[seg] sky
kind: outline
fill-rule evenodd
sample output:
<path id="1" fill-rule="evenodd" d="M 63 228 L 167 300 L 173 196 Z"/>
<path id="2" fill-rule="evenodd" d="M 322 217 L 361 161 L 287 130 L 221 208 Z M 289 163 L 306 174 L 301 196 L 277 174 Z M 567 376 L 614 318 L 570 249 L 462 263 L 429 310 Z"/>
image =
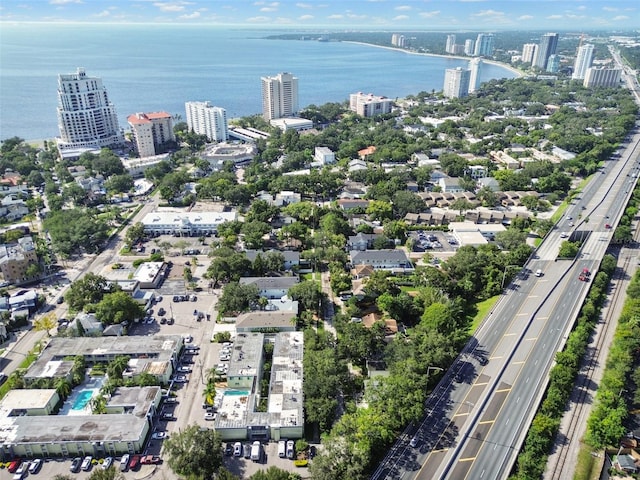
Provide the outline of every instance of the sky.
<path id="1" fill-rule="evenodd" d="M 451 30 L 461 29 L 493 31 L 518 29 L 559 31 L 616 30 L 640 29 L 640 0 L 512 0 L 508 1 L 476 0 L 285 0 L 278 1 L 256 0 L 1 0 L 0 5 L 0 22 L 154 23 L 208 24 L 226 26 L 310 28 L 342 29 L 346 28 L 365 29 L 390 29 Z"/>

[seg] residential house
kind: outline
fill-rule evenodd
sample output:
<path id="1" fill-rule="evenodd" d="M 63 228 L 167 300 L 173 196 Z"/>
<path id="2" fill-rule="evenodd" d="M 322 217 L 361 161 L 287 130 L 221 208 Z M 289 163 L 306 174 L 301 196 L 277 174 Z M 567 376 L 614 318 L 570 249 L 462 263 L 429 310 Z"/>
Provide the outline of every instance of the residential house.
<path id="1" fill-rule="evenodd" d="M 86 313 L 82 312 L 77 315 L 69 324 L 68 328 L 73 329 L 80 330 L 80 327 L 83 333 L 84 331 L 84 336 L 98 336 L 102 334 L 104 327 L 100 321 L 96 317 L 94 313 Z"/>
<path id="2" fill-rule="evenodd" d="M 365 161 L 361 159 L 354 159 L 349 162 L 348 166 L 348 170 L 350 173 L 353 172 L 363 170 L 367 170 L 367 166 Z"/>
<path id="3" fill-rule="evenodd" d="M 361 209 L 365 210 L 369 205 L 369 200 L 361 199 L 354 199 L 342 198 L 337 201 L 338 206 L 345 211 L 348 211 L 356 209 Z"/>
<path id="4" fill-rule="evenodd" d="M 247 258 L 253 263 L 259 254 L 263 256 L 268 254 L 273 253 L 281 254 L 284 258 L 284 271 L 291 271 L 294 267 L 298 267 L 300 263 L 300 253 L 296 251 L 281 251 L 272 249 L 267 251 L 253 250 L 246 250 L 245 253 Z"/>
<path id="5" fill-rule="evenodd" d="M 22 219 L 25 216 L 29 214 L 29 210 L 24 200 L 18 197 L 14 194 L 4 196 L 0 201 L 0 217 L 10 222 Z"/>
<path id="6" fill-rule="evenodd" d="M 451 193 L 456 192 L 464 192 L 464 188 L 461 187 L 459 183 L 459 179 L 455 177 L 443 177 L 438 180 L 438 184 L 443 192 Z"/>
<path id="7" fill-rule="evenodd" d="M 376 147 L 374 146 L 370 146 L 365 148 L 358 151 L 358 155 L 361 160 L 365 160 L 371 156 L 376 152 Z"/>
<path id="8" fill-rule="evenodd" d="M 281 277 L 241 277 L 239 283 L 242 285 L 254 285 L 258 287 L 259 295 L 268 299 L 277 299 L 286 296 L 291 287 L 299 283 L 299 278 L 296 276 L 285 276 Z"/>
<path id="9" fill-rule="evenodd" d="M 412 272 L 414 268 L 407 256 L 404 250 L 398 249 L 396 250 L 372 250 L 358 251 L 354 250 L 350 251 L 350 263 L 353 268 L 359 265 L 370 265 L 376 270 L 386 270 L 400 273 L 407 272 Z"/>
<path id="10" fill-rule="evenodd" d="M 349 236 L 347 243 L 347 248 L 350 250 L 354 250 L 363 251 L 373 247 L 373 241 L 380 235 L 374 234 L 367 234 L 360 232 L 353 236 Z"/>
<path id="11" fill-rule="evenodd" d="M 330 148 L 326 147 L 315 147 L 314 156 L 314 164 L 317 164 L 318 166 L 322 166 L 335 163 L 336 159 L 335 158 L 335 154 Z"/>

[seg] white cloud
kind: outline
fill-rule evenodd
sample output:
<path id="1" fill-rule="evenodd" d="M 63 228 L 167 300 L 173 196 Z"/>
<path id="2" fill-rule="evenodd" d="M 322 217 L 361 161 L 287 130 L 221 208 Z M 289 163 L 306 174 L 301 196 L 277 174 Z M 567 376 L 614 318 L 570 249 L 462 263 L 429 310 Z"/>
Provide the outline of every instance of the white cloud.
<path id="1" fill-rule="evenodd" d="M 166 12 L 179 12 L 184 11 L 185 7 L 183 2 L 174 3 L 162 2 L 157 2 L 153 4 L 153 5 L 159 8 L 161 11 Z"/>
<path id="2" fill-rule="evenodd" d="M 442 12 L 438 10 L 436 10 L 434 11 L 420 12 L 419 15 L 420 17 L 427 18 L 433 18 L 437 16 Z"/>
<path id="3" fill-rule="evenodd" d="M 83 1 L 81 0 L 50 0 L 49 4 L 50 3 L 52 5 L 61 5 L 74 3 L 79 4 L 83 3 Z"/>
<path id="4" fill-rule="evenodd" d="M 275 23 L 280 24 L 290 24 L 294 23 L 292 19 L 288 17 L 278 17 L 275 19 Z"/>
<path id="5" fill-rule="evenodd" d="M 561 15 L 549 15 L 551 16 L 547 16 L 546 19 L 551 20 L 558 20 L 563 18 L 563 16 Z"/>
<path id="6" fill-rule="evenodd" d="M 313 5 L 305 3 L 298 2 L 300 3 L 296 3 L 296 7 L 306 9 L 312 9 L 313 7 Z"/>
<path id="7" fill-rule="evenodd" d="M 95 15 L 96 17 L 101 18 L 109 17 L 110 16 L 110 12 L 107 10 L 105 10 Z"/>
<path id="8" fill-rule="evenodd" d="M 262 16 L 257 16 L 255 17 L 251 17 L 247 19 L 247 22 L 254 23 L 265 23 L 271 20 L 270 17 Z"/>
<path id="9" fill-rule="evenodd" d="M 277 8 L 273 7 L 264 7 L 259 10 L 262 12 L 272 12 L 277 11 Z"/>
<path id="10" fill-rule="evenodd" d="M 504 12 L 497 11 L 489 9 L 490 10 L 483 10 L 479 12 L 472 14 L 470 16 L 477 17 L 500 16 L 504 16 Z"/>
<path id="11" fill-rule="evenodd" d="M 530 20 L 534 18 L 532 15 L 522 15 L 518 17 L 517 16 L 517 20 L 522 21 Z"/>
<path id="12" fill-rule="evenodd" d="M 606 7 L 602 7 L 602 10 L 609 12 L 615 12 L 619 10 L 619 9 L 614 7 L 610 7 L 604 6 Z"/>
<path id="13" fill-rule="evenodd" d="M 576 8 L 581 11 L 587 10 L 587 7 L 584 5 L 582 5 Z"/>
<path id="14" fill-rule="evenodd" d="M 615 16 L 612 20 L 616 21 L 620 21 L 627 20 L 631 17 L 624 15 L 617 15 L 619 16 Z"/>
<path id="15" fill-rule="evenodd" d="M 396 21 L 401 21 L 408 20 L 410 17 L 407 15 L 400 15 L 395 17 L 391 20 Z"/>
<path id="16" fill-rule="evenodd" d="M 395 7 L 395 10 L 400 11 L 408 11 L 412 9 L 412 7 L 407 5 L 403 5 Z"/>
<path id="17" fill-rule="evenodd" d="M 368 18 L 368 16 L 366 15 L 360 15 L 351 13 L 347 13 L 347 18 L 352 19 L 360 19 L 362 20 Z"/>
<path id="18" fill-rule="evenodd" d="M 336 20 L 345 18 L 344 17 L 344 15 L 338 14 L 332 14 L 334 15 L 329 15 L 327 18 L 331 20 Z"/>
<path id="19" fill-rule="evenodd" d="M 186 14 L 179 16 L 180 19 L 189 20 L 200 18 L 201 15 L 199 11 L 197 11 L 190 14 Z"/>
<path id="20" fill-rule="evenodd" d="M 303 21 L 311 20 L 315 17 L 312 15 L 303 15 L 299 17 L 298 16 L 298 20 Z"/>

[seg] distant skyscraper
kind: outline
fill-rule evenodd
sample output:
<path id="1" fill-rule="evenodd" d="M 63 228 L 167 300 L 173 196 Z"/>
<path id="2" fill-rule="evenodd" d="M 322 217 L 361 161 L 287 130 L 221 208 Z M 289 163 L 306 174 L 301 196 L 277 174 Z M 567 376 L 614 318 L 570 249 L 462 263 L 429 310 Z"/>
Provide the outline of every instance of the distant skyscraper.
<path id="1" fill-rule="evenodd" d="M 228 129 L 226 111 L 224 108 L 214 106 L 209 102 L 193 102 L 185 102 L 186 118 L 189 130 L 201 135 L 206 135 L 209 140 L 220 142 L 228 139 Z"/>
<path id="2" fill-rule="evenodd" d="M 393 46 L 395 46 L 403 48 L 405 47 L 406 43 L 404 35 L 400 34 L 392 34 L 392 38 L 391 42 Z"/>
<path id="3" fill-rule="evenodd" d="M 535 60 L 533 66 L 537 67 L 544 70 L 547 66 L 547 62 L 550 56 L 556 53 L 556 51 L 558 40 L 558 33 L 547 33 L 542 36 L 539 43 L 538 49 Z"/>
<path id="4" fill-rule="evenodd" d="M 445 69 L 445 75 L 443 91 L 444 96 L 450 98 L 458 98 L 468 96 L 471 71 L 460 67 L 453 69 Z"/>
<path id="5" fill-rule="evenodd" d="M 556 73 L 559 71 L 560 67 L 560 55 L 554 54 L 552 54 L 547 61 L 546 71 L 552 73 Z"/>
<path id="6" fill-rule="evenodd" d="M 538 45 L 533 43 L 525 44 L 524 43 L 523 47 L 521 59 L 523 63 L 528 63 L 533 64 L 534 59 L 535 61 Z"/>
<path id="7" fill-rule="evenodd" d="M 476 56 L 482 56 L 489 57 L 493 55 L 494 45 L 494 38 L 493 34 L 478 34 L 475 45 L 474 54 Z"/>
<path id="8" fill-rule="evenodd" d="M 621 73 L 622 73 L 621 69 L 600 67 L 601 68 L 593 67 L 587 68 L 587 70 L 583 84 L 586 87 L 616 87 L 620 86 Z"/>
<path id="9" fill-rule="evenodd" d="M 469 83 L 469 93 L 474 93 L 479 87 L 481 82 L 482 58 L 473 58 L 469 63 L 470 74 Z"/>
<path id="10" fill-rule="evenodd" d="M 162 145 L 171 142 L 175 142 L 175 135 L 173 131 L 173 120 L 171 115 L 165 112 L 155 112 L 151 113 L 138 113 L 129 115 L 127 119 L 133 134 L 136 146 L 136 150 L 140 157 L 149 157 L 158 154 Z"/>
<path id="11" fill-rule="evenodd" d="M 574 65 L 574 70 L 572 76 L 573 79 L 584 79 L 586 75 L 587 69 L 591 67 L 593 59 L 594 53 L 594 45 L 590 44 L 585 44 L 579 48 L 576 57 Z"/>
<path id="12" fill-rule="evenodd" d="M 475 44 L 474 40 L 470 39 L 466 39 L 464 45 L 464 52 L 465 54 L 470 56 L 474 54 L 474 50 Z"/>
<path id="13" fill-rule="evenodd" d="M 62 74 L 58 76 L 58 103 L 57 112 L 60 135 L 58 146 L 61 150 L 81 148 L 98 148 L 116 146 L 124 143 L 123 133 L 119 127 L 115 106 L 109 101 L 106 88 L 102 85 L 102 79 L 97 77 L 87 77 L 84 68 L 78 68 L 76 74 Z"/>
<path id="14" fill-rule="evenodd" d="M 445 50 L 448 53 L 454 53 L 454 47 L 456 43 L 456 35 L 454 34 L 447 35 Z"/>
<path id="15" fill-rule="evenodd" d="M 263 117 L 266 121 L 270 120 L 294 115 L 298 110 L 298 78 L 289 73 L 283 72 L 274 77 L 262 77 L 262 91 Z"/>

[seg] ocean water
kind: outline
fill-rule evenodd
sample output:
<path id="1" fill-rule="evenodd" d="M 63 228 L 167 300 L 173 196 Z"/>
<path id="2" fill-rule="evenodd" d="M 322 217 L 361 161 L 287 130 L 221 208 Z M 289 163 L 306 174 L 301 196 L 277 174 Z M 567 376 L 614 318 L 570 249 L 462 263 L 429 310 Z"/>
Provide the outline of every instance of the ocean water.
<path id="1" fill-rule="evenodd" d="M 283 31 L 236 29 L 207 26 L 136 25 L 4 24 L 0 33 L 0 140 L 16 136 L 26 139 L 52 138 L 58 134 L 56 111 L 57 103 L 57 75 L 64 73 L 74 73 L 78 67 L 84 67 L 88 76 L 101 77 L 111 100 L 116 106 L 121 127 L 128 129 L 125 117 L 136 112 L 165 111 L 185 117 L 184 106 L 185 101 L 208 101 L 227 110 L 228 118 L 261 113 L 261 76 L 275 75 L 280 72 L 291 72 L 299 78 L 299 107 L 348 99 L 349 94 L 359 91 L 396 98 L 420 92 L 442 89 L 445 69 L 468 65 L 464 60 L 417 55 L 364 45 L 338 42 L 272 40 L 264 38 Z M 481 77 L 483 81 L 495 78 L 514 78 L 514 73 L 502 67 L 484 64 Z"/>

